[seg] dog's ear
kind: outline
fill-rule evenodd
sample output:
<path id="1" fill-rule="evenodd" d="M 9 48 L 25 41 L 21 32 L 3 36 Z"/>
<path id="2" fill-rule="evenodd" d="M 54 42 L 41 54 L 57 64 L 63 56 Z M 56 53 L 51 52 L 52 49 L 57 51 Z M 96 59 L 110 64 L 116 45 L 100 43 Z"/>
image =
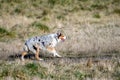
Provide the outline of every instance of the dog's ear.
<path id="1" fill-rule="evenodd" d="M 57 36 L 61 35 L 61 31 L 59 30 L 55 33 L 57 33 Z"/>
<path id="2" fill-rule="evenodd" d="M 62 34 L 59 32 L 57 32 L 57 37 L 59 38 Z"/>
<path id="3" fill-rule="evenodd" d="M 57 32 L 57 36 L 60 36 L 62 34 L 59 32 Z"/>

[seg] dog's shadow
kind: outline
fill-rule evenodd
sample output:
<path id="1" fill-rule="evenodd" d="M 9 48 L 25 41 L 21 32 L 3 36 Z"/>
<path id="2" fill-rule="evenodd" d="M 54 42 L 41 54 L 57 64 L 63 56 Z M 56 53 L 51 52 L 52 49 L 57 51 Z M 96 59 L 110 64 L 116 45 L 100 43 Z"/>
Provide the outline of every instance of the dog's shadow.
<path id="1" fill-rule="evenodd" d="M 20 53 L 16 53 L 16 54 L 9 55 L 7 59 L 7 60 L 12 61 L 16 60 L 17 59 L 21 59 L 21 54 Z M 35 59 L 35 54 L 30 53 L 24 56 L 25 59 L 35 60 L 36 58 Z M 40 54 L 39 57 L 42 58 L 51 58 L 53 56 L 49 56 L 49 57 L 43 54 Z"/>

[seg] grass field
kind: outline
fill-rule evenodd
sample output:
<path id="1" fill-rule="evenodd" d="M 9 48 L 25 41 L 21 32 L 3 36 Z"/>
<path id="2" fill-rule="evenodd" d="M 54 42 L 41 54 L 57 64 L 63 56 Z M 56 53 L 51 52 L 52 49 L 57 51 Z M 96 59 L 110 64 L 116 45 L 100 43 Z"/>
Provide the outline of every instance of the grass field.
<path id="1" fill-rule="evenodd" d="M 120 80 L 120 23 L 120 0 L 106 0 L 108 1 L 102 0 L 29 0 L 23 1 L 25 0 L 0 0 L 0 80 Z M 34 55 L 31 54 L 26 56 L 26 61 L 24 62 L 20 61 L 20 56 L 24 42 L 27 39 L 33 36 L 47 34 L 56 32 L 61 31 L 67 36 L 67 40 L 65 42 L 58 44 L 56 48 L 59 54 L 63 56 L 62 58 L 55 58 L 50 54 L 46 52 L 39 55 L 45 60 L 41 61 L 37 61 L 34 59 Z"/>

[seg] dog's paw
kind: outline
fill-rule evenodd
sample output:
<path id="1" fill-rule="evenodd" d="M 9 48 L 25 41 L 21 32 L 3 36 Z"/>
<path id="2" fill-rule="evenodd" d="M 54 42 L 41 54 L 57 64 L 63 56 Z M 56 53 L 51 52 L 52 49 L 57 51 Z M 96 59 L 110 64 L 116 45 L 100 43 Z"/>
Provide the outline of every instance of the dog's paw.
<path id="1" fill-rule="evenodd" d="M 39 61 L 40 61 L 44 59 L 40 58 Z"/>
<path id="2" fill-rule="evenodd" d="M 63 56 L 57 55 L 54 57 L 59 57 L 59 58 Z"/>
<path id="3" fill-rule="evenodd" d="M 22 61 L 26 61 L 25 60 L 22 56 L 21 59 Z"/>
<path id="4" fill-rule="evenodd" d="M 60 58 L 61 57 L 63 56 L 58 55 L 60 56 L 56 56 Z"/>

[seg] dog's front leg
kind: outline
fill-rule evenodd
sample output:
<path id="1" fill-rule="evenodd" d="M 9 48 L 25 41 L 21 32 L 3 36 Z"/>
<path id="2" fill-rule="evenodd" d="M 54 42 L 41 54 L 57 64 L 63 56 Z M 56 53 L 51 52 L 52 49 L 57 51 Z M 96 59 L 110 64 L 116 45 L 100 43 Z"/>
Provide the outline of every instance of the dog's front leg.
<path id="1" fill-rule="evenodd" d="M 53 53 L 54 57 L 62 57 L 56 52 L 55 48 L 51 47 L 48 47 L 47 50 L 52 53 Z"/>
<path id="2" fill-rule="evenodd" d="M 54 57 L 61 57 L 56 51 L 54 48 L 53 53 Z"/>

